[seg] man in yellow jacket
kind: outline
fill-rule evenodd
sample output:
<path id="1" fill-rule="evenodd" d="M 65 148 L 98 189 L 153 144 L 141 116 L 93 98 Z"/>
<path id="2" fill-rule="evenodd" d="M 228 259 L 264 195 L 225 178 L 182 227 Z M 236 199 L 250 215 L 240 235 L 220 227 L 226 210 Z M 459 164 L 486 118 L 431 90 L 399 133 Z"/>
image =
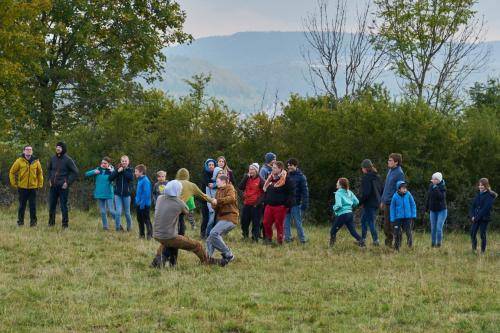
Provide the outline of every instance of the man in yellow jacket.
<path id="1" fill-rule="evenodd" d="M 33 154 L 33 148 L 28 145 L 24 147 L 23 154 L 15 161 L 10 169 L 9 174 L 10 182 L 13 187 L 18 189 L 19 198 L 18 221 L 18 226 L 24 225 L 24 218 L 26 206 L 26 203 L 29 202 L 30 215 L 30 226 L 33 227 L 37 225 L 36 208 L 36 192 L 38 189 L 43 187 L 43 173 L 40 161 Z"/>

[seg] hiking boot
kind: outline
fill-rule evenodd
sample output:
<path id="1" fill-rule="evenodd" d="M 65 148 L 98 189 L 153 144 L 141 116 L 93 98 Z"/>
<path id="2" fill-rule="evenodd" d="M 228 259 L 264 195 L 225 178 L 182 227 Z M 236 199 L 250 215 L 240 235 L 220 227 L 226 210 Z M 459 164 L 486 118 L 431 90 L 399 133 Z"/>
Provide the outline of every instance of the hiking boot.
<path id="1" fill-rule="evenodd" d="M 222 256 L 223 258 L 221 264 L 221 266 L 225 266 L 231 262 L 235 260 L 235 258 L 234 254 L 232 254 L 228 256 Z"/>

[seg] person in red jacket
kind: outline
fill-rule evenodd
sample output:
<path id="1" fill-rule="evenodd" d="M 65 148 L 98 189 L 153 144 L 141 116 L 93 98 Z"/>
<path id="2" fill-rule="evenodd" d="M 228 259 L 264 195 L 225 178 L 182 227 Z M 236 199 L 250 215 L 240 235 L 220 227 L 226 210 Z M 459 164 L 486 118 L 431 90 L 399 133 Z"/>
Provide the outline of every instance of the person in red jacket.
<path id="1" fill-rule="evenodd" d="M 252 239 L 254 242 L 258 242 L 260 231 L 261 211 L 264 181 L 259 175 L 259 163 L 252 163 L 249 167 L 248 172 L 243 178 L 239 185 L 239 189 L 243 192 L 243 197 L 244 205 L 241 214 L 241 224 L 243 239 L 249 239 L 249 232 L 250 222 L 252 225 Z"/>
<path id="2" fill-rule="evenodd" d="M 265 183 L 263 189 L 265 193 L 264 200 L 265 205 L 263 224 L 264 224 L 265 238 L 264 240 L 265 244 L 271 244 L 273 235 L 273 223 L 276 227 L 278 244 L 282 245 L 283 241 L 284 221 L 289 208 L 293 206 L 295 193 L 294 188 L 294 184 L 284 169 L 284 164 L 280 161 L 275 161 L 272 166 L 272 171 Z"/>

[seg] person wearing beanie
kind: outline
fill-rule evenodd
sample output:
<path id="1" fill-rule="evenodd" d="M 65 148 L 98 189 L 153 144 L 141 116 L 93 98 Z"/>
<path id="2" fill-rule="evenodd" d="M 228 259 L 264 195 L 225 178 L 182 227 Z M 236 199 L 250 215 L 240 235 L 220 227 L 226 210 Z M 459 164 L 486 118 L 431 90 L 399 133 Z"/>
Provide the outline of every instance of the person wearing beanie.
<path id="1" fill-rule="evenodd" d="M 394 194 L 397 190 L 397 182 L 405 180 L 405 175 L 401 167 L 402 163 L 402 155 L 397 153 L 390 153 L 387 164 L 389 169 L 386 178 L 381 199 L 380 208 L 383 212 L 384 217 L 384 221 L 383 228 L 385 236 L 385 245 L 392 248 L 394 235 L 393 232 L 393 227 L 390 220 L 391 213 L 390 212 L 391 202 Z"/>
<path id="2" fill-rule="evenodd" d="M 275 162 L 277 158 L 276 154 L 270 152 L 265 155 L 265 162 L 262 166 L 259 173 L 260 177 L 265 181 L 267 180 L 272 171 L 272 166 L 274 162 Z"/>
<path id="3" fill-rule="evenodd" d="M 9 171 L 9 177 L 11 186 L 17 189 L 19 201 L 18 216 L 17 226 L 23 226 L 26 207 L 26 205 L 29 201 L 30 221 L 30 226 L 34 228 L 37 224 L 36 207 L 36 196 L 37 190 L 42 188 L 44 181 L 42 168 L 39 159 L 33 155 L 33 149 L 31 145 L 26 145 L 21 156 L 16 159 Z"/>
<path id="4" fill-rule="evenodd" d="M 56 145 L 55 154 L 49 161 L 47 171 L 48 169 L 48 174 L 50 190 L 49 195 L 49 226 L 55 226 L 55 219 L 57 203 L 59 200 L 62 214 L 62 228 L 68 228 L 69 224 L 68 203 L 69 189 L 71 185 L 76 179 L 78 175 L 78 170 L 72 158 L 67 155 L 67 148 L 65 142 L 58 142 Z"/>
<path id="5" fill-rule="evenodd" d="M 180 249 L 192 252 L 196 254 L 202 264 L 208 264 L 208 259 L 206 253 L 201 243 L 179 234 L 179 218 L 181 214 L 187 214 L 188 210 L 186 205 L 180 198 L 182 191 L 182 183 L 176 179 L 168 182 L 161 196 L 159 196 L 156 202 L 153 229 L 153 236 L 156 241 L 160 243 L 156 256 L 151 265 L 152 267 L 159 268 L 163 267 L 167 263 L 172 267 L 176 266 L 177 261 L 163 255 L 165 252 L 170 254 L 178 251 Z"/>
<path id="6" fill-rule="evenodd" d="M 437 172 L 432 175 L 427 197 L 426 206 L 426 210 L 429 214 L 431 229 L 431 247 L 441 247 L 443 236 L 443 227 L 447 218 L 446 191 L 445 183 L 443 176 L 440 172 Z"/>
<path id="7" fill-rule="evenodd" d="M 259 175 L 259 163 L 252 163 L 249 167 L 248 172 L 244 176 L 239 185 L 239 189 L 243 192 L 243 207 L 241 213 L 241 225 L 243 238 L 248 240 L 249 234 L 249 227 L 252 223 L 252 240 L 257 243 L 260 235 L 260 230 L 262 206 L 262 201 L 264 180 Z"/>
<path id="8" fill-rule="evenodd" d="M 361 167 L 363 175 L 361 183 L 361 195 L 359 204 L 362 208 L 361 221 L 361 226 L 362 232 L 361 236 L 365 244 L 368 230 L 369 229 L 372 237 L 373 245 L 378 247 L 379 243 L 377 230 L 375 222 L 378 208 L 379 207 L 382 193 L 382 183 L 377 171 L 371 160 L 366 159 L 361 162 Z"/>
<path id="9" fill-rule="evenodd" d="M 292 158 L 287 161 L 288 174 L 294 185 L 295 191 L 295 199 L 294 204 L 290 209 L 286 215 L 284 228 L 285 230 L 285 240 L 287 243 L 292 242 L 291 227 L 293 219 L 299 240 L 303 245 L 307 240 L 302 224 L 302 216 L 307 209 L 309 204 L 309 191 L 306 177 L 298 167 L 298 159 Z"/>
<path id="10" fill-rule="evenodd" d="M 394 248 L 399 251 L 402 239 L 402 231 L 405 231 L 407 238 L 407 245 L 411 248 L 413 244 L 412 237 L 412 221 L 417 218 L 416 204 L 412 195 L 407 188 L 407 183 L 404 181 L 397 181 L 397 191 L 395 192 L 391 201 L 390 212 L 390 220 L 394 230 Z"/>

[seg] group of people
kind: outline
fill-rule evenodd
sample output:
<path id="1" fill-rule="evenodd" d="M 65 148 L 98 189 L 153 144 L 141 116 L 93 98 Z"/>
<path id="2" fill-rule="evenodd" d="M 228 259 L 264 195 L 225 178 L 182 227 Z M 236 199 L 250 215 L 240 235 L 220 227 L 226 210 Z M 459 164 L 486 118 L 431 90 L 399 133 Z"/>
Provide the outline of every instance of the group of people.
<path id="1" fill-rule="evenodd" d="M 307 179 L 300 169 L 298 161 L 292 157 L 285 163 L 277 160 L 276 154 L 267 152 L 263 166 L 252 162 L 236 188 L 235 177 L 224 156 L 204 161 L 201 189 L 191 181 L 189 171 L 184 168 L 179 169 L 174 180 L 168 181 L 166 171 L 157 171 L 157 181 L 154 186 L 146 174 L 146 165 L 140 164 L 132 168 L 128 156 L 122 156 L 119 163 L 113 167 L 110 157 L 103 157 L 99 166 L 86 172 L 85 176 L 95 179 L 94 197 L 98 203 L 104 230 L 109 230 L 107 212 L 114 218 L 116 231 L 125 231 L 120 220 L 123 212 L 126 219 L 126 231 L 132 231 L 131 205 L 132 186 L 137 178 L 134 201 L 139 229 L 139 237 L 147 239 L 155 238 L 160 244 L 152 264 L 153 267 L 176 266 L 179 249 L 194 252 L 202 263 L 225 266 L 236 258 L 224 240 L 224 236 L 241 224 L 242 237 L 257 242 L 262 239 L 264 244 L 272 244 L 274 228 L 278 245 L 293 241 L 291 229 L 293 221 L 297 230 L 297 238 L 302 244 L 308 241 L 302 225 L 303 214 L 309 207 L 309 193 Z M 368 159 L 362 160 L 361 169 L 363 174 L 359 200 L 351 190 L 349 180 L 345 178 L 339 178 L 336 185 L 335 202 L 332 208 L 335 215 L 330 232 L 330 247 L 335 245 L 338 231 L 345 225 L 360 247 L 364 247 L 369 229 L 374 246 L 380 245 L 375 221 L 379 209 L 383 214 L 383 228 L 386 246 L 393 247 L 399 251 L 404 230 L 409 248 L 413 245 L 412 226 L 417 214 L 416 203 L 408 187 L 402 167 L 402 155 L 394 153 L 389 155 L 387 176 L 383 183 L 374 164 Z M 33 155 L 33 148 L 29 145 L 24 147 L 23 153 L 13 164 L 9 173 L 11 185 L 19 190 L 18 226 L 23 226 L 27 202 L 30 209 L 30 226 L 36 226 L 36 191 L 44 186 L 43 170 L 39 159 Z M 78 178 L 78 170 L 73 160 L 68 155 L 65 143 L 56 143 L 55 155 L 49 160 L 47 173 L 49 178 L 49 226 L 55 226 L 56 207 L 59 200 L 62 214 L 62 227 L 67 228 L 69 223 L 67 202 L 70 185 Z M 443 240 L 443 227 L 447 218 L 446 185 L 441 173 L 437 172 L 432 175 L 427 197 L 426 207 L 430 214 L 432 247 L 441 247 Z M 478 183 L 479 192 L 472 203 L 469 215 L 472 222 L 471 239 L 473 251 L 477 249 L 477 233 L 480 232 L 482 253 L 486 250 L 486 234 L 493 203 L 497 196 L 491 189 L 487 178 L 481 178 Z M 186 237 L 186 218 L 194 229 L 195 198 L 201 200 L 202 223 L 200 229 L 200 236 L 205 242 L 206 250 L 201 242 Z M 362 207 L 361 218 L 361 235 L 356 231 L 353 212 L 358 207 Z M 149 212 L 154 205 L 154 219 L 152 224 Z M 242 204 L 240 208 L 238 190 L 241 194 Z M 220 252 L 221 258 L 215 258 L 215 252 Z"/>

